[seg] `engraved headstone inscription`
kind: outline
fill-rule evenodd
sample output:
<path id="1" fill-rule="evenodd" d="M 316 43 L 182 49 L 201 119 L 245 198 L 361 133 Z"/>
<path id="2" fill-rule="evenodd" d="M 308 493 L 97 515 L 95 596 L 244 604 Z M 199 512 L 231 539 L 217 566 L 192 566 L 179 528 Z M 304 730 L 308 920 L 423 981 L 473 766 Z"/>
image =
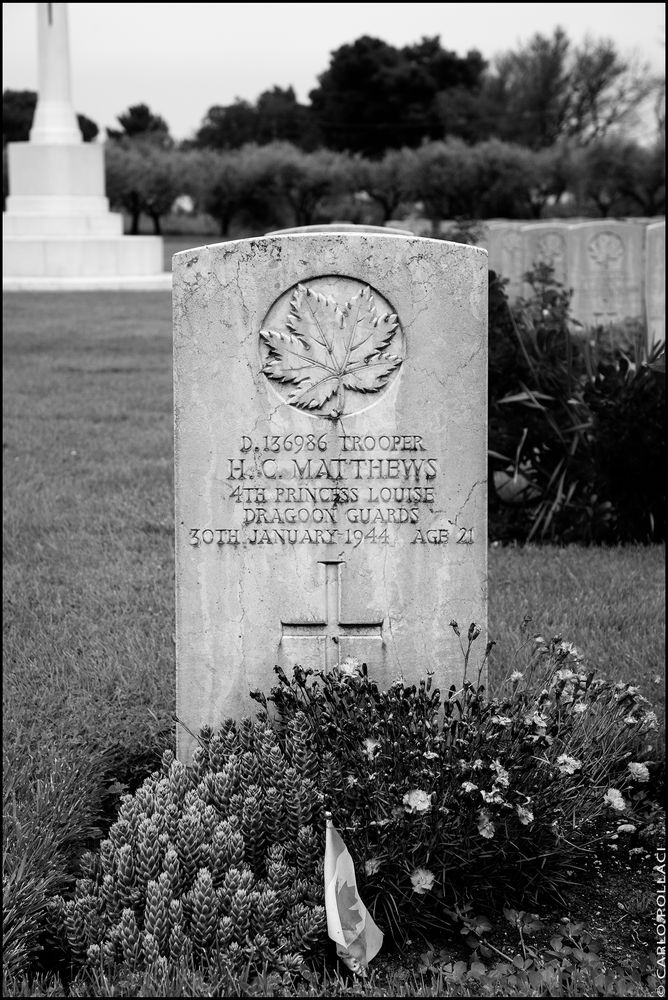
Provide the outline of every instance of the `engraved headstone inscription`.
<path id="1" fill-rule="evenodd" d="M 486 638 L 486 501 L 487 255 L 478 248 L 390 232 L 324 230 L 279 234 L 188 250 L 174 256 L 174 328 L 177 708 L 179 757 L 188 761 L 199 726 L 255 712 L 251 689 L 269 690 L 275 681 L 274 665 L 330 669 L 353 656 L 385 687 L 399 676 L 413 684 L 432 669 L 441 688 L 461 680 L 463 655 L 448 622 L 480 625 L 482 652 Z"/>
<path id="2" fill-rule="evenodd" d="M 578 321 L 586 326 L 609 326 L 629 318 L 643 316 L 644 302 L 644 286 L 642 270 L 645 226 L 635 221 L 602 220 L 573 225 L 570 230 L 572 268 L 575 276 L 571 312 Z"/>

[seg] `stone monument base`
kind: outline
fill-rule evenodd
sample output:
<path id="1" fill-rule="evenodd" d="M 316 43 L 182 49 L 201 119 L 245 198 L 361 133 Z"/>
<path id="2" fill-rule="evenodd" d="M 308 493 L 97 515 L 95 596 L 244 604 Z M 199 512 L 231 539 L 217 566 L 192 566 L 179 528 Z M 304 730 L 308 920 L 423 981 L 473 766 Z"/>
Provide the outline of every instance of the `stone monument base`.
<path id="1" fill-rule="evenodd" d="M 3 276 L 9 278 L 113 277 L 126 276 L 160 275 L 163 271 L 163 250 L 161 238 L 152 236 L 47 236 L 11 236 L 3 239 Z"/>
<path id="2" fill-rule="evenodd" d="M 7 288 L 7 280 L 28 279 L 35 281 L 70 279 L 106 279 L 160 277 L 164 274 L 162 238 L 155 236 L 123 236 L 123 216 L 109 211 L 109 203 L 104 193 L 104 150 L 101 144 L 86 143 L 53 145 L 24 142 L 8 144 L 10 190 L 3 218 L 3 286 Z"/>

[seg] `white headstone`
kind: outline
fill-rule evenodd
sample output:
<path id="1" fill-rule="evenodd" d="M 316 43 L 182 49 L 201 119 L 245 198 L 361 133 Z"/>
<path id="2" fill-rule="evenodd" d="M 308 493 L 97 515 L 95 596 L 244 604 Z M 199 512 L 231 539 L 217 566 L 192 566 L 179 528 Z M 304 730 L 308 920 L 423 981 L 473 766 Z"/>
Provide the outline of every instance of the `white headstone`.
<path id="1" fill-rule="evenodd" d="M 524 271 L 528 271 L 541 263 L 550 265 L 553 269 L 554 278 L 566 288 L 571 287 L 573 281 L 568 223 L 553 222 L 537 223 L 522 226 L 521 232 L 523 248 Z M 530 294 L 529 288 L 525 288 L 525 295 Z"/>
<path id="2" fill-rule="evenodd" d="M 351 656 L 367 663 L 371 674 L 386 686 L 400 676 L 414 683 L 432 669 L 441 688 L 462 681 L 463 655 L 448 622 L 458 620 L 464 635 L 471 621 L 480 625 L 479 656 L 484 652 L 486 621 L 487 256 L 481 249 L 441 241 L 373 232 L 324 231 L 250 239 L 189 250 L 174 256 L 174 342 L 177 640 L 177 715 L 190 730 L 254 711 L 250 689 L 269 690 L 275 681 L 274 665 L 330 668 Z M 179 756 L 186 761 L 192 749 L 192 739 L 178 726 Z"/>
<path id="3" fill-rule="evenodd" d="M 573 225 L 569 231 L 572 242 L 572 265 L 575 278 L 571 311 L 574 318 L 585 326 L 606 326 L 632 318 L 642 318 L 644 310 L 643 247 L 645 227 L 641 223 L 601 220 Z"/>
<path id="4" fill-rule="evenodd" d="M 645 293 L 646 317 L 649 345 L 665 340 L 665 219 L 659 222 L 655 222 L 647 226 L 645 234 Z"/>
<path id="5" fill-rule="evenodd" d="M 521 231 L 524 223 L 507 220 L 490 220 L 486 225 L 484 244 L 488 249 L 489 257 L 489 266 L 501 277 L 508 279 L 506 291 L 511 301 L 523 294 L 523 275 L 526 269 L 524 265 L 524 249 Z"/>

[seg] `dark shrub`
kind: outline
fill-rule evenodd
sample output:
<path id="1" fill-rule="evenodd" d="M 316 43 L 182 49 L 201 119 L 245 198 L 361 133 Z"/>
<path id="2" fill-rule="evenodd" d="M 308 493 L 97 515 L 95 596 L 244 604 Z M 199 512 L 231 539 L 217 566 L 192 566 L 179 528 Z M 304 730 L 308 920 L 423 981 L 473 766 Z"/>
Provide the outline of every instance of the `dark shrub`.
<path id="1" fill-rule="evenodd" d="M 489 523 L 491 540 L 603 543 L 658 542 L 665 538 L 665 490 L 662 471 L 665 459 L 663 344 L 647 352 L 644 331 L 632 322 L 616 329 L 583 331 L 570 317 L 570 294 L 554 278 L 552 267 L 540 264 L 525 276 L 533 294 L 510 307 L 505 292 L 505 281 L 490 273 L 489 320 Z"/>

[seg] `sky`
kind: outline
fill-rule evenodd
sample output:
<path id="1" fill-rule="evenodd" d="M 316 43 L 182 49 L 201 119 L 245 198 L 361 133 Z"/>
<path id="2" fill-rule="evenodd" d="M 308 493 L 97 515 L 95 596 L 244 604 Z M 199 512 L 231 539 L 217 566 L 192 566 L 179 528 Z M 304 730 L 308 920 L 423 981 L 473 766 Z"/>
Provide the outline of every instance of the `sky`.
<path id="1" fill-rule="evenodd" d="M 75 109 L 103 127 L 118 127 L 117 116 L 133 104 L 144 103 L 165 119 L 175 140 L 192 137 L 211 105 L 232 103 L 237 97 L 253 102 L 265 89 L 293 86 L 299 100 L 305 103 L 335 49 L 367 34 L 397 46 L 413 44 L 425 37 L 439 36 L 443 47 L 460 55 L 477 48 L 487 60 L 528 40 L 536 32 L 548 34 L 561 25 L 575 44 L 587 37 L 612 39 L 622 54 L 636 56 L 663 75 L 665 58 L 665 4 L 659 3 L 110 3 L 70 3 L 69 13 L 72 90 Z M 3 90 L 37 90 L 37 50 L 36 3 L 3 3 Z"/>

